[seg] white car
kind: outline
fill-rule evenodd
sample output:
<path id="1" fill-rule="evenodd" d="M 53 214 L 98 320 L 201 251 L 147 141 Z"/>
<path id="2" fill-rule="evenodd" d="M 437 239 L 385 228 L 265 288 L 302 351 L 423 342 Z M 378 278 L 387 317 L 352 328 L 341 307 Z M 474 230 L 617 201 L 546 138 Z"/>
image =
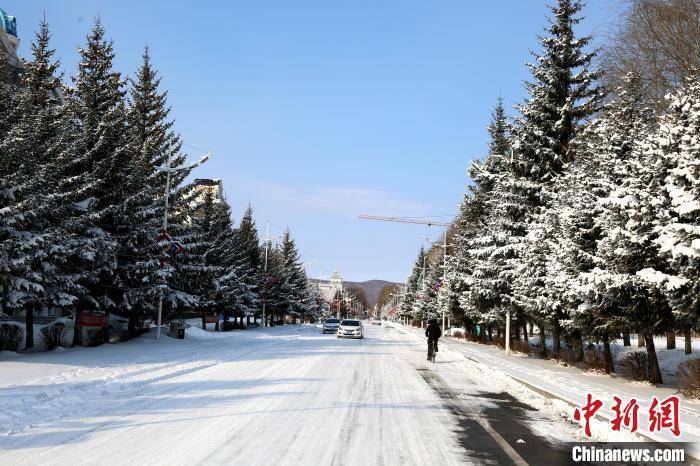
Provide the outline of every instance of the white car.
<path id="1" fill-rule="evenodd" d="M 374 325 L 382 325 L 382 323 L 380 319 L 378 318 L 374 318 L 371 320 L 371 324 Z"/>
<path id="2" fill-rule="evenodd" d="M 340 324 L 337 333 L 337 338 L 352 338 L 363 339 L 363 326 L 360 320 L 352 319 L 344 319 Z"/>
<path id="3" fill-rule="evenodd" d="M 330 333 L 335 333 L 337 332 L 340 325 L 340 320 L 336 318 L 329 318 L 324 321 L 322 328 L 322 332 L 323 334 Z"/>
<path id="4" fill-rule="evenodd" d="M 70 313 L 72 314 L 65 315 L 57 318 L 47 323 L 46 326 L 50 326 L 58 324 L 63 326 L 67 329 L 73 330 L 75 326 L 75 313 Z"/>

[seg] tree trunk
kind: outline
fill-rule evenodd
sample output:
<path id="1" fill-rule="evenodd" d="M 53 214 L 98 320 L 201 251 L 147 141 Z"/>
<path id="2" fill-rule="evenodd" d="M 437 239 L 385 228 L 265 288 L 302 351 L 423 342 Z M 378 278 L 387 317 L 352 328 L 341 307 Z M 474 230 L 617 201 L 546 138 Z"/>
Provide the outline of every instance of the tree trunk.
<path id="1" fill-rule="evenodd" d="M 73 332 L 73 345 L 74 347 L 79 345 L 80 339 L 79 341 L 80 327 L 78 324 L 78 318 L 80 311 L 78 311 L 75 316 Z"/>
<path id="2" fill-rule="evenodd" d="M 676 346 L 675 331 L 670 331 L 666 333 L 667 341 L 667 348 L 668 350 L 672 350 L 676 349 Z"/>
<path id="3" fill-rule="evenodd" d="M 527 325 L 525 324 L 523 324 L 522 329 L 523 335 L 523 339 L 529 344 L 528 334 L 527 329 Z"/>
<path id="4" fill-rule="evenodd" d="M 201 310 L 201 317 L 202 329 L 206 331 L 207 330 L 206 323 L 206 314 L 204 310 Z"/>
<path id="5" fill-rule="evenodd" d="M 643 334 L 639 332 L 638 337 L 638 348 L 641 348 L 645 346 L 645 338 Z"/>
<path id="6" fill-rule="evenodd" d="M 128 328 L 128 335 L 129 339 L 135 338 L 136 336 L 136 329 L 137 317 L 136 310 L 134 309 L 129 313 Z"/>
<path id="7" fill-rule="evenodd" d="M 627 347 L 631 346 L 630 335 L 631 334 L 627 331 L 625 332 L 623 332 L 623 345 Z"/>
<path id="8" fill-rule="evenodd" d="M 558 328 L 554 328 L 552 333 L 553 345 L 552 351 L 555 358 L 559 355 L 561 348 L 561 336 L 560 331 Z"/>
<path id="9" fill-rule="evenodd" d="M 514 339 L 519 342 L 520 338 L 520 327 L 517 325 L 515 325 L 514 328 Z"/>
<path id="10" fill-rule="evenodd" d="M 614 372 L 614 367 L 611 349 L 608 335 L 606 334 L 603 338 L 604 349 L 603 350 L 604 361 L 606 374 L 610 374 L 610 373 Z"/>
<path id="11" fill-rule="evenodd" d="M 546 333 L 544 327 L 540 325 L 538 325 L 539 331 L 539 341 L 540 351 L 543 357 L 546 358 L 547 356 L 546 335 Z"/>
<path id="12" fill-rule="evenodd" d="M 493 340 L 493 337 L 492 326 L 488 326 L 487 328 L 487 332 L 488 340 L 491 341 Z"/>
<path id="13" fill-rule="evenodd" d="M 653 335 L 650 333 L 646 334 L 645 332 L 644 337 L 645 341 L 647 350 L 648 362 L 648 369 L 649 381 L 654 384 L 662 384 L 663 382 L 658 361 L 653 339 Z"/>
<path id="14" fill-rule="evenodd" d="M 692 345 L 691 332 L 690 330 L 686 330 L 685 332 L 684 330 L 685 348 L 685 354 L 691 354 L 692 352 Z"/>
<path id="15" fill-rule="evenodd" d="M 582 338 L 580 331 L 574 331 L 572 334 L 572 359 L 574 363 L 577 363 L 583 361 L 584 357 L 583 343 Z"/>
<path id="16" fill-rule="evenodd" d="M 34 347 L 34 333 L 33 329 L 34 319 L 34 310 L 32 306 L 31 306 L 26 309 L 25 326 L 26 335 L 25 338 L 25 349 L 30 349 Z"/>
<path id="17" fill-rule="evenodd" d="M 501 334 L 501 329 L 499 326 L 497 329 L 497 336 L 500 340 L 502 333 Z"/>
<path id="18" fill-rule="evenodd" d="M 529 337 L 533 337 L 534 335 L 534 325 L 531 321 L 529 324 Z"/>

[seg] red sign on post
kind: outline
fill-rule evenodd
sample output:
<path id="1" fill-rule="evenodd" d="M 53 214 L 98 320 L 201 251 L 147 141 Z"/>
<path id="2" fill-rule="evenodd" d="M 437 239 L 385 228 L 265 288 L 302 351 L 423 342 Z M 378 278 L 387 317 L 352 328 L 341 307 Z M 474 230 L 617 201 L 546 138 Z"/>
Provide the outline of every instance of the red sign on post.
<path id="1" fill-rule="evenodd" d="M 97 311 L 82 311 L 77 314 L 76 318 L 76 322 L 78 326 L 87 327 L 107 327 L 109 324 L 109 314 L 105 312 Z"/>

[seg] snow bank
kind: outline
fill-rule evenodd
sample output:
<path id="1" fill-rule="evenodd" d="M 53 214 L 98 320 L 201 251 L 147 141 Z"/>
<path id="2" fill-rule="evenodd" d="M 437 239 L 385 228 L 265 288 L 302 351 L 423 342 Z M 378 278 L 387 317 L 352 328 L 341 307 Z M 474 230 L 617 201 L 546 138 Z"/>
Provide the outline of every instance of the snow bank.
<path id="1" fill-rule="evenodd" d="M 232 360 L 272 343 L 296 338 L 309 332 L 319 332 L 314 326 L 284 326 L 250 331 L 222 332 L 207 332 L 194 327 L 188 328 L 184 341 L 171 338 L 163 331 L 161 340 L 155 340 L 155 330 L 130 341 L 117 344 L 107 344 L 91 348 L 80 347 L 40 353 L 0 352 L 0 372 L 3 376 L 0 380 L 0 435 L 4 436 L 25 430 L 38 424 L 62 418 L 81 411 L 86 406 L 109 405 L 114 397 L 135 393 L 148 385 L 210 367 L 223 361 Z"/>

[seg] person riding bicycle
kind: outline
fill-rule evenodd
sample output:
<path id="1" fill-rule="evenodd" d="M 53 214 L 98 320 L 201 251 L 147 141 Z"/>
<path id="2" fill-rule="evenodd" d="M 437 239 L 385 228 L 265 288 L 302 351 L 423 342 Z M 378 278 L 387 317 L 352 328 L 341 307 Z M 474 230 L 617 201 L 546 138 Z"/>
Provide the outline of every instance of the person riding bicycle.
<path id="1" fill-rule="evenodd" d="M 428 323 L 425 334 L 428 339 L 428 349 L 430 352 L 431 345 L 434 345 L 434 351 L 437 352 L 438 350 L 438 341 L 442 334 L 440 327 L 438 324 L 437 319 L 431 319 Z"/>

